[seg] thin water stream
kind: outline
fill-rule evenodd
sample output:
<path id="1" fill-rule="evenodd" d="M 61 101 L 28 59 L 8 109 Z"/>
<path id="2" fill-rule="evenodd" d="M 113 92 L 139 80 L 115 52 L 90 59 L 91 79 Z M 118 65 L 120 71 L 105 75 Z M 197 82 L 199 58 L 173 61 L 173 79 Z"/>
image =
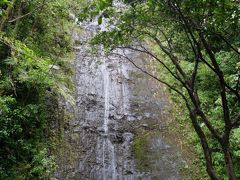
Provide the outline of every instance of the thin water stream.
<path id="1" fill-rule="evenodd" d="M 82 28 L 82 33 L 75 34 L 76 48 L 75 46 L 76 56 L 75 65 L 76 107 L 75 118 L 71 120 L 65 133 L 65 138 L 70 146 L 63 156 L 59 158 L 59 168 L 56 177 L 60 180 L 70 179 L 83 180 L 148 180 L 152 179 L 167 180 L 177 180 L 182 179 L 178 169 L 181 160 L 174 146 L 165 143 L 163 138 L 158 134 L 147 139 L 147 146 L 138 148 L 146 148 L 140 155 L 134 153 L 135 140 L 137 136 L 140 141 L 142 135 L 144 137 L 157 129 L 152 127 L 160 126 L 163 122 L 163 109 L 169 105 L 161 86 L 141 72 L 134 68 L 127 60 L 114 55 L 107 57 L 103 56 L 103 52 L 93 55 L 87 42 L 99 27 L 94 22 Z M 147 67 L 146 57 L 138 53 L 128 51 L 128 55 L 137 61 L 140 66 Z"/>

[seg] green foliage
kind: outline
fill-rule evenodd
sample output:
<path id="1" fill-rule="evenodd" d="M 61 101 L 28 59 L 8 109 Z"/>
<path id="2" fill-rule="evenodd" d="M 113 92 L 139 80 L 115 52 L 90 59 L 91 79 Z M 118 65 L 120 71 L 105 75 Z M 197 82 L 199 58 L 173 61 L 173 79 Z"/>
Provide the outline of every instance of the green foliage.
<path id="1" fill-rule="evenodd" d="M 240 159 L 240 128 L 236 129 L 235 129 L 232 134 L 231 136 L 233 136 L 229 139 L 231 139 L 231 142 L 230 142 L 233 149 L 233 154 L 235 165 L 236 163 L 235 169 L 237 177 L 240 177 L 240 171 L 239 173 L 240 165 L 239 163 Z"/>
<path id="2" fill-rule="evenodd" d="M 73 30 L 73 23 L 68 20 L 69 10 L 72 1 L 56 0 L 43 1 L 41 0 L 27 0 L 23 1 L 0 1 L 0 10 L 2 14 L 5 13 L 5 17 L 0 17 L 1 30 L 0 35 L 0 135 L 0 179 L 50 179 L 54 176 L 54 172 L 56 168 L 54 156 L 51 151 L 55 148 L 54 142 L 51 142 L 51 128 L 58 120 L 59 107 L 58 103 L 59 97 L 64 97 L 73 103 L 73 98 L 71 97 L 72 87 L 72 83 L 70 77 L 72 73 L 70 62 L 72 55 L 72 48 L 73 44 L 71 31 Z"/>
<path id="3" fill-rule="evenodd" d="M 42 179 L 46 179 L 52 176 L 56 167 L 54 158 L 51 155 L 49 158 L 48 152 L 46 148 L 43 148 L 39 153 L 34 156 L 32 161 L 33 165 L 34 168 L 32 169 L 30 173 L 36 175 L 37 175 L 38 178 Z M 44 175 L 43 173 L 44 171 Z"/>
<path id="4" fill-rule="evenodd" d="M 148 137 L 141 135 L 140 136 L 135 138 L 133 144 L 133 150 L 135 157 L 137 160 L 137 166 L 140 171 L 147 171 L 151 170 L 149 166 L 150 166 L 151 163 L 148 161 L 150 161 L 148 157 L 146 155 L 149 147 L 148 141 L 149 141 Z"/>
<path id="5" fill-rule="evenodd" d="M 0 0 L 0 17 L 6 15 L 6 8 L 4 7 L 11 5 L 11 1 L 7 0 Z"/>
<path id="6" fill-rule="evenodd" d="M 240 28 L 239 19 L 240 15 L 239 2 L 230 0 L 219 1 L 211 0 L 185 0 L 181 1 L 149 0 L 136 2 L 130 6 L 126 5 L 125 9 L 115 10 L 106 5 L 100 12 L 107 10 L 111 10 L 109 21 L 110 25 L 114 24 L 114 28 L 108 31 L 103 31 L 97 34 L 92 40 L 92 44 L 102 44 L 105 48 L 108 51 L 120 46 L 128 46 L 132 44 L 136 44 L 140 41 L 148 45 L 147 49 L 152 57 L 160 61 L 159 68 L 160 79 L 172 87 L 170 91 L 174 100 L 183 108 L 185 104 L 173 88 L 178 89 L 189 103 L 189 107 L 194 109 L 195 105 L 186 86 L 191 79 L 197 59 L 198 63 L 193 95 L 198 97 L 199 104 L 200 108 L 214 129 L 222 135 L 226 128 L 224 113 L 226 109 L 223 105 L 222 95 L 223 91 L 220 84 L 219 75 L 208 66 L 215 66 L 211 58 L 210 51 L 214 57 L 226 83 L 224 88 L 227 89 L 231 88 L 235 90 L 235 94 L 232 91 L 226 90 L 226 99 L 230 114 L 231 124 L 238 115 L 240 111 L 239 100 L 236 95 L 239 94 L 239 29 Z M 218 175 L 225 179 L 227 178 L 226 166 L 224 161 L 223 150 L 219 142 L 213 135 L 200 116 L 196 114 L 196 124 L 203 132 L 211 149 L 214 167 Z M 238 138 L 235 138 L 239 131 L 239 127 L 235 127 L 230 130 L 230 148 L 235 167 L 237 178 L 240 177 L 238 170 L 240 166 Z M 201 160 L 204 162 L 202 149 L 197 139 L 198 135 L 193 135 L 192 139 Z M 94 9 L 90 15 L 97 14 Z M 209 46 L 204 45 L 204 37 L 206 42 Z M 182 84 L 178 79 L 185 81 Z M 184 74 L 179 71 L 179 69 L 183 70 Z M 175 58 L 176 62 L 171 61 Z M 97 1 L 93 3 L 96 6 Z M 189 118 L 183 118 L 189 121 Z M 139 48 L 144 51 L 141 47 Z"/>
<path id="7" fill-rule="evenodd" d="M 0 136 L 1 147 L 0 154 L 1 171 L 0 175 L 1 179 L 21 179 L 25 179 L 30 178 L 37 177 L 41 175 L 47 171 L 45 170 L 41 172 L 39 170 L 37 175 L 34 169 L 39 168 L 45 168 L 42 166 L 49 166 L 48 171 L 53 171 L 54 167 L 50 164 L 55 162 L 51 160 L 51 157 L 45 156 L 46 160 L 46 164 L 36 164 L 35 156 L 39 157 L 43 147 L 47 147 L 44 141 L 46 136 L 44 130 L 47 125 L 47 117 L 46 110 L 41 104 L 37 103 L 38 104 L 19 105 L 15 98 L 11 98 L 10 96 L 2 96 L 0 99 L 1 114 L 0 119 L 0 123 L 1 127 Z M 49 172 L 46 176 L 50 175 Z"/>

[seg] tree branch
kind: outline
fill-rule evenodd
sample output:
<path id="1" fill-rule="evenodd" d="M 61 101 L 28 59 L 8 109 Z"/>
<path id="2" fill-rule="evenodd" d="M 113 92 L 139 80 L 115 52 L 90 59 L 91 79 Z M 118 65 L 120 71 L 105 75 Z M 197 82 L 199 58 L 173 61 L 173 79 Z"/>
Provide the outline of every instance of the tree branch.
<path id="1" fill-rule="evenodd" d="M 139 49 L 129 46 L 125 47 L 116 47 L 121 49 L 123 48 L 128 49 L 139 52 L 147 54 L 154 58 L 154 59 L 162 65 L 163 65 L 163 66 L 174 78 L 182 83 L 183 83 L 182 79 L 181 78 L 176 76 L 164 62 L 163 62 L 156 56 L 145 48 L 143 47 L 141 47 L 145 49 L 143 50 Z"/>
<path id="2" fill-rule="evenodd" d="M 14 19 L 8 21 L 8 23 L 11 23 L 18 20 L 23 18 L 31 14 L 32 14 L 33 11 L 30 12 L 21 16 L 17 17 Z"/>
<path id="3" fill-rule="evenodd" d="M 185 103 L 189 104 L 187 99 L 183 93 L 181 93 L 181 91 L 177 89 L 168 83 L 162 80 L 151 74 L 137 65 L 137 64 L 133 62 L 133 60 L 128 57 L 123 50 L 124 55 L 123 55 L 116 53 L 112 53 L 110 54 L 119 55 L 117 56 L 122 57 L 128 60 L 131 64 L 142 72 L 146 74 L 159 82 L 165 85 L 169 88 L 174 91 L 178 94 L 184 99 Z"/>
<path id="4" fill-rule="evenodd" d="M 233 46 L 226 38 L 219 33 L 211 31 L 211 33 L 216 35 L 224 41 L 231 49 L 239 55 L 240 55 L 240 52 L 234 47 Z"/>
<path id="5" fill-rule="evenodd" d="M 232 124 L 232 128 L 239 128 L 240 124 L 240 112 L 233 121 Z"/>

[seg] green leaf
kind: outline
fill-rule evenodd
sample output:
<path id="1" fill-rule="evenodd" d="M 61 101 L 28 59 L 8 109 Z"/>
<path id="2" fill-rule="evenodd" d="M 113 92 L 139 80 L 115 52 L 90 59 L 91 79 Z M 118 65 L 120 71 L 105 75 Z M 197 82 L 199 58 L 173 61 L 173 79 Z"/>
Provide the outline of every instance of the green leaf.
<path id="1" fill-rule="evenodd" d="M 5 61 L 4 59 L 5 64 L 12 65 L 16 65 L 18 61 L 17 58 L 14 57 L 11 57 L 7 58 Z"/>
<path id="2" fill-rule="evenodd" d="M 102 23 L 102 16 L 99 16 L 98 20 L 98 24 L 101 25 Z"/>

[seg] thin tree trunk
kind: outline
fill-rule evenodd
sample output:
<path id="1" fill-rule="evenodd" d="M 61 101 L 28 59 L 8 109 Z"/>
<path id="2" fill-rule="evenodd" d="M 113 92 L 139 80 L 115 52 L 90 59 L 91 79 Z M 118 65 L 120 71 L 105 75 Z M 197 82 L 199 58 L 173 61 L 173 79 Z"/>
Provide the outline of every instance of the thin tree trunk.
<path id="1" fill-rule="evenodd" d="M 197 134 L 200 139 L 200 140 L 204 154 L 204 155 L 206 162 L 206 170 L 208 174 L 211 179 L 212 180 L 219 180 L 219 179 L 216 174 L 214 168 L 212 161 L 211 151 L 210 151 L 206 137 L 200 126 L 198 124 L 196 116 L 196 113 L 191 110 L 189 110 L 190 112 L 190 117 L 192 121 L 193 126 Z"/>
<path id="2" fill-rule="evenodd" d="M 224 145 L 223 143 L 222 147 L 224 155 L 225 165 L 226 163 L 227 174 L 229 178 L 229 180 L 237 180 L 236 173 L 235 175 L 234 167 L 230 151 L 229 145 Z"/>

